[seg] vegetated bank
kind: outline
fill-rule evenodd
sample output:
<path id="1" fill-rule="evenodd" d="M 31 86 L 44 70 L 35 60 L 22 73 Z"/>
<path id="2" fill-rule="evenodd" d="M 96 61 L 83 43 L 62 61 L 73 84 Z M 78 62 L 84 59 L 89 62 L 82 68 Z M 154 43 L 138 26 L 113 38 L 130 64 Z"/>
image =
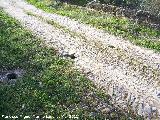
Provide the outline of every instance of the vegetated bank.
<path id="1" fill-rule="evenodd" d="M 137 45 L 142 46 L 146 48 L 152 49 L 156 51 L 160 51 L 160 30 L 155 28 L 136 23 L 127 18 L 123 17 L 117 17 L 111 14 L 97 11 L 89 10 L 87 8 L 74 5 L 67 4 L 59 2 L 58 3 L 54 1 L 49 1 L 41 0 L 43 1 L 30 0 L 26 0 L 30 3 L 36 6 L 37 7 L 42 9 L 48 12 L 59 14 L 65 16 L 67 16 L 71 18 L 79 21 L 83 23 L 89 24 L 99 29 L 102 29 L 114 35 L 123 37 L 125 39 L 129 40 L 133 43 Z"/>

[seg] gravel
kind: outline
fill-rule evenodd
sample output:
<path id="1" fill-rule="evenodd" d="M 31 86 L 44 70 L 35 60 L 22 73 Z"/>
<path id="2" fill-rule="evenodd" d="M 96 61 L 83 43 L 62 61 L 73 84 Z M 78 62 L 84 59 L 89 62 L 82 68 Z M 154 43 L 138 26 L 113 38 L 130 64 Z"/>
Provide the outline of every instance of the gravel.
<path id="1" fill-rule="evenodd" d="M 87 77 L 93 81 L 98 87 L 103 87 L 106 92 L 112 96 L 114 104 L 123 108 L 128 109 L 128 105 L 137 113 L 147 118 L 154 118 L 156 113 L 160 119 L 160 100 L 159 96 L 160 90 L 160 67 L 159 69 L 160 61 L 160 54 L 148 49 L 143 48 L 134 45 L 128 41 L 121 38 L 109 34 L 101 30 L 94 28 L 89 25 L 83 24 L 77 21 L 71 19 L 67 17 L 54 14 L 47 13 L 34 7 L 35 6 L 30 5 L 23 0 L 1 0 L 0 5 L 8 14 L 20 21 L 23 26 L 30 30 L 36 35 L 42 38 L 48 45 L 58 49 L 60 54 L 65 53 L 69 55 L 75 54 L 74 62 L 75 68 L 87 73 Z M 57 26 L 47 23 L 48 20 L 53 21 L 64 28 L 58 28 Z M 34 16 L 26 13 L 31 12 Z M 65 30 L 68 29 L 68 31 Z"/>

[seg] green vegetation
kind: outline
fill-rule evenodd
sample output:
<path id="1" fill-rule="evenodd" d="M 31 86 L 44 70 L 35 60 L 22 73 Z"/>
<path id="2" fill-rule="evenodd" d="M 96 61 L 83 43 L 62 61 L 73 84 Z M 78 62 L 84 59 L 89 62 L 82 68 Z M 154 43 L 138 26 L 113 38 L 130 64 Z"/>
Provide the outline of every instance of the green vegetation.
<path id="1" fill-rule="evenodd" d="M 9 16 L 1 10 L 0 11 L 0 65 L 0 70 L 4 70 L 21 69 L 25 70 L 25 74 L 22 78 L 18 78 L 16 84 L 12 85 L 0 84 L 0 116 L 17 116 L 22 120 L 24 116 L 28 116 L 32 117 L 32 119 L 38 116 L 42 117 L 46 115 L 51 115 L 56 119 L 60 119 L 69 118 L 74 115 L 81 119 L 103 119 L 107 118 L 112 119 L 126 119 L 133 114 L 128 114 L 129 116 L 124 115 L 122 112 L 116 109 L 109 114 L 104 113 L 100 110 L 97 110 L 99 102 L 104 102 L 110 104 L 109 100 L 109 96 L 105 95 L 102 91 L 97 90 L 93 83 L 87 79 L 81 74 L 73 69 L 71 61 L 60 58 L 56 55 L 56 50 L 46 47 L 42 42 L 42 41 L 34 36 L 28 31 L 22 28 L 18 22 Z"/>
<path id="2" fill-rule="evenodd" d="M 128 7 L 131 8 L 138 8 L 140 6 L 141 2 L 140 0 L 100 0 L 101 3 L 110 4 L 118 6 Z"/>
<path id="3" fill-rule="evenodd" d="M 158 15 L 160 10 L 160 1 L 158 0 L 97 0 L 101 3 L 104 4 L 108 4 L 121 7 L 125 8 L 136 9 L 140 9 L 145 11 L 149 11 L 151 13 L 155 15 Z M 91 1 L 94 1 L 92 0 L 56 0 L 57 1 L 66 2 L 70 3 L 71 4 L 84 6 Z M 56 1 L 54 0 L 52 0 L 52 1 Z M 51 0 L 48 0 L 50 1 L 51 1 Z"/>
<path id="4" fill-rule="evenodd" d="M 45 0 L 38 1 L 34 0 L 27 0 L 27 1 L 35 6 L 44 10 L 47 12 L 55 13 L 72 18 L 84 23 L 89 24 L 100 29 L 102 29 L 113 34 L 118 36 L 122 36 L 123 38 L 128 39 L 135 44 L 138 45 L 148 48 L 153 49 L 157 51 L 160 51 L 160 30 L 145 26 L 134 22 L 126 18 L 122 17 L 116 17 L 112 15 L 103 13 L 104 12 L 99 12 L 88 10 L 84 8 L 68 4 L 58 3 L 55 2 L 50 0 L 46 2 Z"/>

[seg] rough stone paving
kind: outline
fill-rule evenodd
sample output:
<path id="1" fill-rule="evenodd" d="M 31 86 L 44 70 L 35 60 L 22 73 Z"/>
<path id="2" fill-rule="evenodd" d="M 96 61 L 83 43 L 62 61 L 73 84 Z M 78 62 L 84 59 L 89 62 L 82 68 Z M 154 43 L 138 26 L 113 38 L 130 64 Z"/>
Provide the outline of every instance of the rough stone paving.
<path id="1" fill-rule="evenodd" d="M 105 32 L 97 29 L 90 26 L 71 19 L 67 17 L 54 14 L 47 13 L 27 3 L 23 0 L 0 0 L 0 6 L 10 15 L 20 21 L 23 26 L 30 30 L 36 35 L 42 38 L 48 45 L 58 49 L 60 54 L 66 53 L 69 54 L 75 54 L 74 64 L 76 69 L 77 68 L 84 71 L 91 80 L 99 87 L 103 87 L 106 92 L 112 96 L 114 104 L 126 109 L 130 106 L 135 112 L 147 118 L 160 118 L 160 54 L 148 49 L 142 48 L 134 45 L 128 41 L 118 37 L 116 37 Z M 46 21 L 52 21 L 61 26 L 61 28 L 56 25 L 50 24 Z"/>

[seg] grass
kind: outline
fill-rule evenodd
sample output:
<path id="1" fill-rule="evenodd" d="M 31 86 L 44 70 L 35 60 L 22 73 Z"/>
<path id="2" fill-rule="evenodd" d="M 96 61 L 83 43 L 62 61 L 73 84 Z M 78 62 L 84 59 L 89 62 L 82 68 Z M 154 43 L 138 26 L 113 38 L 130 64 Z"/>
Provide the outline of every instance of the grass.
<path id="1" fill-rule="evenodd" d="M 47 1 L 43 0 L 39 1 L 35 0 L 26 0 L 30 3 L 41 9 L 42 9 L 47 12 L 59 14 L 65 16 L 67 16 L 71 18 L 79 21 L 83 23 L 89 24 L 99 29 L 102 29 L 110 33 L 118 36 L 122 36 L 124 38 L 129 40 L 133 43 L 137 45 L 152 49 L 159 52 L 160 50 L 160 30 L 158 29 L 153 28 L 140 24 L 134 22 L 126 18 L 122 17 L 116 17 L 112 15 L 101 12 L 91 11 L 81 7 L 75 6 L 68 4 L 56 3 L 53 1 L 49 0 Z"/>
<path id="2" fill-rule="evenodd" d="M 41 40 L 32 35 L 30 32 L 22 27 L 19 22 L 10 17 L 0 9 L 0 66 L 1 70 L 10 70 L 18 68 L 25 70 L 25 74 L 22 78 L 18 78 L 18 79 L 15 85 L 6 85 L 0 84 L 0 115 L 9 116 L 17 116 L 22 119 L 26 116 L 30 116 L 33 120 L 36 116 L 40 116 L 41 118 L 46 115 L 51 116 L 55 119 L 68 119 L 75 116 L 79 119 L 119 119 L 123 120 L 128 118 L 130 116 L 137 117 L 132 114 L 125 115 L 122 111 L 116 109 L 109 114 L 104 114 L 101 110 L 97 110 L 98 106 L 98 102 L 104 102 L 110 104 L 110 97 L 95 87 L 91 81 L 90 81 L 77 71 L 72 68 L 72 62 L 69 60 L 65 60 L 57 56 L 56 50 L 46 47 Z"/>

